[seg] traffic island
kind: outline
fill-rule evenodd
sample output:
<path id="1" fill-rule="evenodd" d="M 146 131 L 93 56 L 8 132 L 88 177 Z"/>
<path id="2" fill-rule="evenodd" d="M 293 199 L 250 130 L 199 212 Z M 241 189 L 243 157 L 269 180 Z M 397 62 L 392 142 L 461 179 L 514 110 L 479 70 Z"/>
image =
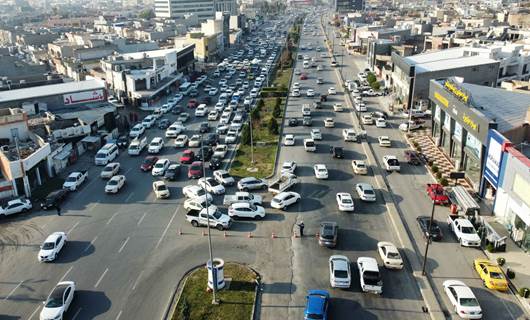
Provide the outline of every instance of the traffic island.
<path id="1" fill-rule="evenodd" d="M 171 318 L 173 320 L 190 320 L 194 319 L 209 320 L 220 320 L 224 319 L 237 320 L 249 320 L 253 314 L 257 295 L 257 288 L 259 284 L 259 275 L 254 271 L 245 265 L 237 263 L 226 263 L 224 267 L 224 278 L 226 283 L 224 288 L 216 293 L 218 304 L 212 304 L 212 292 L 207 290 L 208 273 L 204 264 L 187 274 L 181 283 L 182 287 L 178 289 L 178 295 L 176 307 Z"/>

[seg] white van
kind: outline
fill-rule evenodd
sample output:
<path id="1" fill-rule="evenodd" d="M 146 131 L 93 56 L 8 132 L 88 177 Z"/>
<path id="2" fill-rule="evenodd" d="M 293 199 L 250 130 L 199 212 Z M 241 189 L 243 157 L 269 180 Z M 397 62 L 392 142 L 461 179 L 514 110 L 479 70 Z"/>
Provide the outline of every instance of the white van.
<path id="1" fill-rule="evenodd" d="M 104 145 L 97 153 L 95 157 L 95 165 L 106 165 L 117 157 L 119 153 L 118 147 L 116 144 L 112 143 L 107 143 L 109 144 Z"/>
<path id="2" fill-rule="evenodd" d="M 128 154 L 132 156 L 140 155 L 143 149 L 146 147 L 147 143 L 147 138 L 145 137 L 140 138 L 136 137 L 138 138 L 133 139 L 128 148 Z"/>

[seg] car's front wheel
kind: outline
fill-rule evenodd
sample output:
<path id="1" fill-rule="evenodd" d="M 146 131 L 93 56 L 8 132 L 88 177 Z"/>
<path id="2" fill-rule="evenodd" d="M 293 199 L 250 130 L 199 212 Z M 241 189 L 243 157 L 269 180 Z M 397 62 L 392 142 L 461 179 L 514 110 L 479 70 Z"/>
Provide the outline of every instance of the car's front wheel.
<path id="1" fill-rule="evenodd" d="M 222 231 L 224 230 L 224 227 L 221 225 L 219 224 L 216 226 L 217 230 Z"/>

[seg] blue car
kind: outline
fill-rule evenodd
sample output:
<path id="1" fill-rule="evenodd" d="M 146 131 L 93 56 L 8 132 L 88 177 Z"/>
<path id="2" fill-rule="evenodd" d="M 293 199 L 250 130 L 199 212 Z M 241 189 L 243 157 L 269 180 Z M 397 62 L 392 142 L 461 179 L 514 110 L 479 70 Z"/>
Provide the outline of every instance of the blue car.
<path id="1" fill-rule="evenodd" d="M 306 299 L 306 307 L 304 313 L 304 320 L 318 319 L 325 320 L 327 319 L 327 313 L 329 297 L 330 297 L 329 292 L 325 290 L 309 290 Z"/>

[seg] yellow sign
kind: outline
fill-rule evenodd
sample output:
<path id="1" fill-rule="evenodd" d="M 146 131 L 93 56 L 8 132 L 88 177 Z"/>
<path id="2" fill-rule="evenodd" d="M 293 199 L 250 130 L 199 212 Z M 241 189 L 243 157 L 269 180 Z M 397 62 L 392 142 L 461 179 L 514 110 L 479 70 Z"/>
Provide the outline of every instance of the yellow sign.
<path id="1" fill-rule="evenodd" d="M 465 114 L 464 113 L 462 120 L 463 118 L 463 122 L 473 129 L 473 130 L 478 131 L 478 124 L 473 121 L 470 117 Z"/>
<path id="2" fill-rule="evenodd" d="M 443 106 L 448 107 L 448 100 L 439 93 L 438 92 L 434 92 L 434 96 Z"/>
<path id="3" fill-rule="evenodd" d="M 450 92 L 463 102 L 468 103 L 469 97 L 469 95 L 464 92 L 453 83 L 453 82 L 446 80 L 444 84 L 444 87 Z"/>

